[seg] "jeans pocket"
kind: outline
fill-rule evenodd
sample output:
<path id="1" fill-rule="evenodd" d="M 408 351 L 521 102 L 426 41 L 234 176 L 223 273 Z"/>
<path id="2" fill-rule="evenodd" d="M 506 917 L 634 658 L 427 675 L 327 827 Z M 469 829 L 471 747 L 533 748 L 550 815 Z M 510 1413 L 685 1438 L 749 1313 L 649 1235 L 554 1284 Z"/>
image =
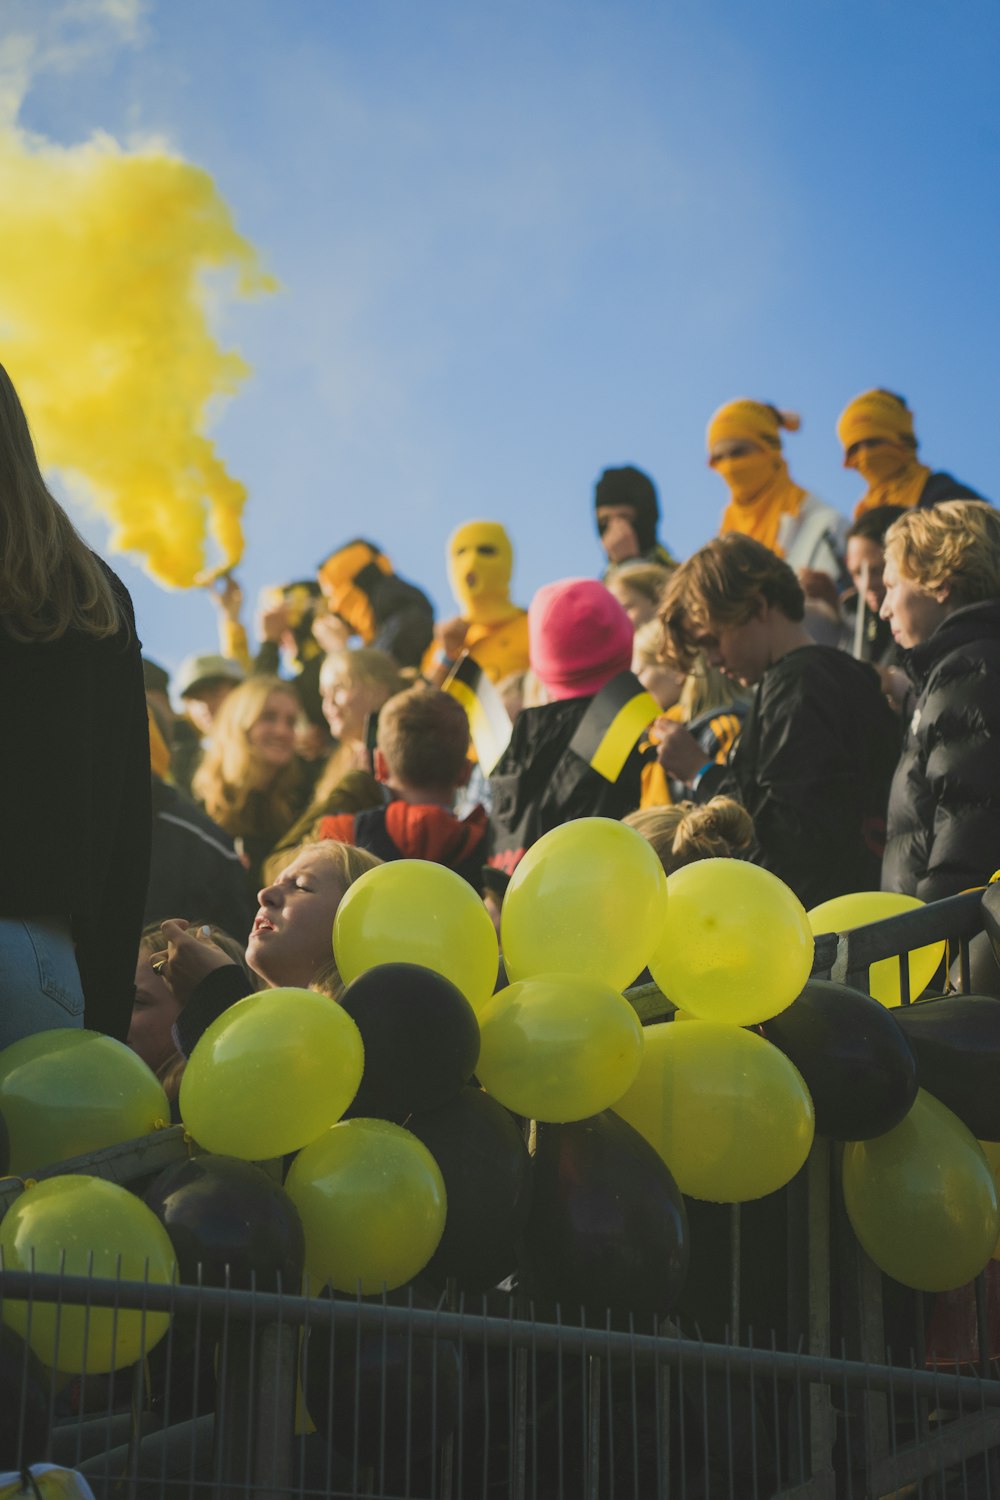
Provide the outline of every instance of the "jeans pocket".
<path id="1" fill-rule="evenodd" d="M 79 1017 L 84 1011 L 84 997 L 68 923 L 57 920 L 29 919 L 23 922 L 24 929 L 34 952 L 38 969 L 38 984 L 42 993 L 62 1008 L 71 1017 Z"/>

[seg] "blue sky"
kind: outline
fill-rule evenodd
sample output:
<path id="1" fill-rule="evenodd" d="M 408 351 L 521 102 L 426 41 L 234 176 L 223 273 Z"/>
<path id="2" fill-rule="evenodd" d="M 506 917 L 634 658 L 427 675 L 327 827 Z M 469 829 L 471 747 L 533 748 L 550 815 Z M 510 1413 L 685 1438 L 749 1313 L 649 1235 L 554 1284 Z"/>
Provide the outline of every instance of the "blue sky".
<path id="1" fill-rule="evenodd" d="M 876 383 L 905 393 L 915 411 L 923 458 L 997 498 L 996 367 L 1000 336 L 997 288 L 1000 8 L 991 0 L 772 0 L 421 0 L 76 0 L 73 63 L 36 69 L 20 108 L 21 125 L 66 145 L 104 129 L 125 143 L 154 134 L 213 176 L 237 223 L 283 286 L 278 296 L 220 307 L 216 330 L 255 370 L 212 428 L 228 467 L 250 488 L 242 579 L 251 600 L 261 585 L 303 575 L 342 539 L 367 533 L 450 614 L 443 545 L 452 526 L 477 515 L 505 521 L 515 542 L 515 595 L 523 602 L 549 578 L 597 572 L 601 562 L 592 523 L 592 484 L 605 465 L 634 462 L 660 487 L 664 539 L 685 555 L 715 532 L 725 491 L 704 464 L 704 422 L 722 400 L 748 394 L 800 411 L 804 429 L 785 441 L 793 476 L 848 512 L 858 484 L 841 466 L 833 423 L 848 397 Z M 148 653 L 170 665 L 213 643 L 214 613 L 200 594 L 166 592 L 120 557 Z M 14 4 L 18 28 L 66 18 L 66 0 Z M 88 537 L 102 547 L 102 524 L 73 508 Z"/>

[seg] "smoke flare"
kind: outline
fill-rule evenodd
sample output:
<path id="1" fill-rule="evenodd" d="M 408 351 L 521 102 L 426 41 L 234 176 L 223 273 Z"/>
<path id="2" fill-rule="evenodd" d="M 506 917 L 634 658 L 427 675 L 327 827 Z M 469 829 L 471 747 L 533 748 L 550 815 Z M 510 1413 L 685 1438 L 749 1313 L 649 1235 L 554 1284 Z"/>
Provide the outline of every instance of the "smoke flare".
<path id="1" fill-rule="evenodd" d="M 223 273 L 241 297 L 275 289 L 252 246 L 238 234 L 210 175 L 154 146 L 128 152 L 106 134 L 64 149 L 12 127 L 0 130 L 0 199 L 6 206 L 0 245 L 0 354 L 25 402 L 43 466 L 59 469 L 72 486 L 82 481 L 93 503 L 111 524 L 110 548 L 137 554 L 152 577 L 166 585 L 191 586 L 206 567 L 206 540 L 215 540 L 223 570 L 239 561 L 243 547 L 241 517 L 247 490 L 226 469 L 206 431 L 210 402 L 235 391 L 249 369 L 236 353 L 219 348 L 207 321 L 205 273 Z"/>

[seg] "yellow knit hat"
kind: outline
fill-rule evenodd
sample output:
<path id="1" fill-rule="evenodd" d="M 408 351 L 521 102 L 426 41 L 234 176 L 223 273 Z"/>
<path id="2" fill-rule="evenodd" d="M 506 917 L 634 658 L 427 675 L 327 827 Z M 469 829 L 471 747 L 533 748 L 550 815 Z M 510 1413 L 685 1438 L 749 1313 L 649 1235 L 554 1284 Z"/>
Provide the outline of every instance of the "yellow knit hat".
<path id="1" fill-rule="evenodd" d="M 916 449 L 912 413 L 902 398 L 880 387 L 863 393 L 850 402 L 841 415 L 837 424 L 837 434 L 845 452 L 859 441 L 879 439 Z"/>
<path id="2" fill-rule="evenodd" d="M 779 409 L 772 405 L 741 397 L 720 407 L 710 419 L 707 430 L 707 444 L 710 451 L 716 442 L 724 440 L 748 441 L 781 449 L 780 429 L 795 431 L 801 426 L 801 419 L 796 413 Z"/>

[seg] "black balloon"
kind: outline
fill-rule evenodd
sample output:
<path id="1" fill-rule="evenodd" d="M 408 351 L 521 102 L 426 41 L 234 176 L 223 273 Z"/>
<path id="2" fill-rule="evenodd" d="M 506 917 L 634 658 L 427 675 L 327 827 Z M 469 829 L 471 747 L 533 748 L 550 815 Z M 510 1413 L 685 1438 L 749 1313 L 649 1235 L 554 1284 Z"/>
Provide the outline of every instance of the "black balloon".
<path id="1" fill-rule="evenodd" d="M 1000 999 L 981 995 L 948 997 L 901 1007 L 891 1012 L 917 1057 L 921 1085 L 955 1113 L 979 1140 L 1000 1141 Z"/>
<path id="2" fill-rule="evenodd" d="M 305 1346 L 303 1400 L 315 1426 L 343 1458 L 363 1464 L 399 1467 L 399 1461 L 421 1457 L 440 1444 L 454 1429 L 458 1418 L 461 1371 L 456 1345 L 445 1339 L 377 1329 L 361 1332 L 346 1322 L 332 1333 L 315 1325 L 309 1328 Z M 411 1302 L 411 1291 L 403 1289 L 385 1298 L 390 1305 L 405 1307 Z M 379 1304 L 380 1297 L 361 1300 Z"/>
<path id="3" fill-rule="evenodd" d="M 645 1318 L 667 1313 L 677 1302 L 688 1267 L 688 1232 L 684 1199 L 659 1154 L 624 1120 L 608 1111 L 586 1120 L 567 1124 L 538 1124 L 532 1175 L 532 1201 L 525 1239 L 531 1279 L 540 1295 L 575 1311 L 579 1306 Z"/>
<path id="4" fill-rule="evenodd" d="M 37 1357 L 13 1330 L 0 1325 L 0 1470 L 16 1471 L 19 1461 L 22 1469 L 47 1458 L 50 1420 L 49 1395 L 49 1378 Z"/>
<path id="5" fill-rule="evenodd" d="M 759 1027 L 763 1035 L 792 1061 L 801 1074 L 814 1101 L 817 1134 L 845 1141 L 872 1139 L 889 1131 L 906 1116 L 916 1097 L 918 1084 L 915 1058 L 892 1018 L 894 1013 L 861 992 L 835 982 L 810 979 L 799 997 L 785 1010 Z"/>
<path id="6" fill-rule="evenodd" d="M 166 1228 L 176 1252 L 180 1281 L 197 1284 L 200 1264 L 202 1285 L 225 1286 L 227 1266 L 231 1287 L 277 1290 L 279 1281 L 283 1291 L 299 1293 L 304 1257 L 304 1235 L 297 1209 L 282 1187 L 257 1165 L 224 1156 L 201 1155 L 174 1165 L 160 1174 L 146 1192 L 145 1201 Z"/>
<path id="7" fill-rule="evenodd" d="M 519 1239 L 527 1217 L 529 1198 L 530 1159 L 521 1131 L 511 1115 L 498 1102 L 476 1088 L 464 1088 L 457 1098 L 433 1111 L 408 1118 L 406 1127 L 428 1147 L 441 1169 L 447 1193 L 447 1219 L 440 1245 L 420 1277 L 440 1286 L 448 1276 L 454 1276 L 464 1292 L 477 1293 L 490 1289 L 516 1269 Z"/>
<path id="8" fill-rule="evenodd" d="M 340 1001 L 359 1027 L 366 1052 L 362 1082 L 346 1118 L 376 1117 L 400 1123 L 412 1112 L 432 1109 L 450 1100 L 471 1080 L 479 1056 L 480 1036 L 475 1011 L 460 990 L 447 979 L 429 969 L 414 964 L 392 963 L 373 967 L 350 983 Z"/>

